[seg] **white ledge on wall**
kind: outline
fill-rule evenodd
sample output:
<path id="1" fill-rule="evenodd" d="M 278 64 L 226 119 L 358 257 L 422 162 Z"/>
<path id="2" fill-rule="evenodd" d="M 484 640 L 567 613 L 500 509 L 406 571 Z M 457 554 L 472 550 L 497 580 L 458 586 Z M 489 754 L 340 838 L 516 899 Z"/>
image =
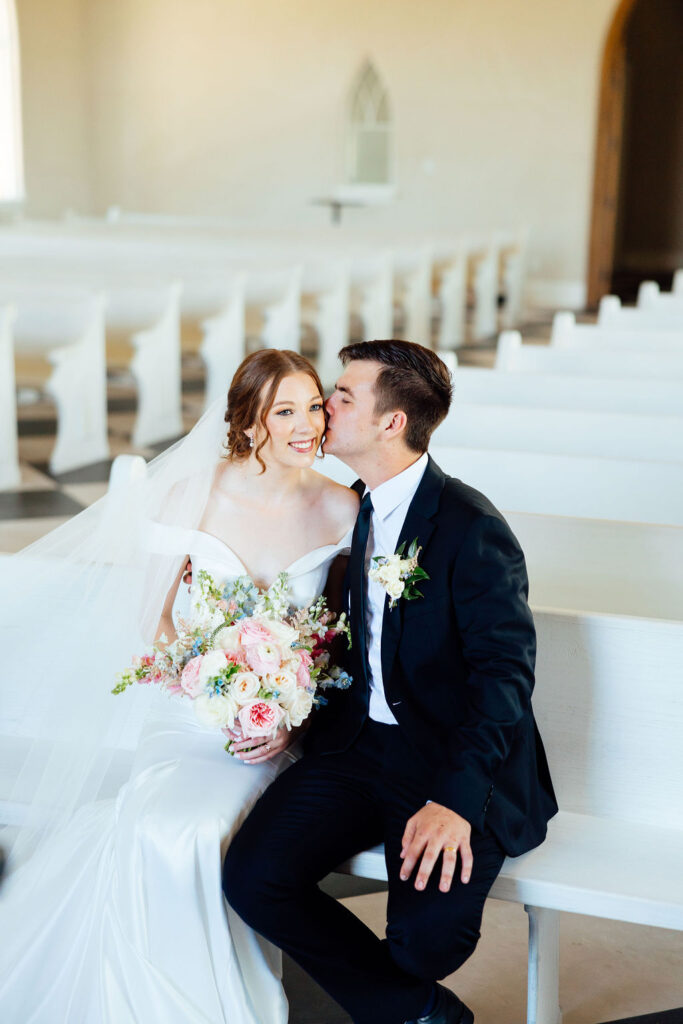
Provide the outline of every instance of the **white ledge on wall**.
<path id="1" fill-rule="evenodd" d="M 392 202 L 398 196 L 397 187 L 393 184 L 349 183 L 335 187 L 332 194 L 333 199 L 341 204 L 376 205 L 384 205 Z"/>

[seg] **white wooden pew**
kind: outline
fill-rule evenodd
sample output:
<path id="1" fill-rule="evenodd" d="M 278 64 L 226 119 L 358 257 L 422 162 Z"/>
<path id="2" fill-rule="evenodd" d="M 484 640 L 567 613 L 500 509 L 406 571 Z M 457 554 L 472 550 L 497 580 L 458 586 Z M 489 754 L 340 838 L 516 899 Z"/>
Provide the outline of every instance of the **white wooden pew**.
<path id="1" fill-rule="evenodd" d="M 399 291 L 398 298 L 404 312 L 403 337 L 427 347 L 431 347 L 432 280 L 434 259 L 432 249 L 427 245 L 413 249 L 403 249 L 393 252 L 392 256 L 395 278 L 395 286 Z"/>
<path id="2" fill-rule="evenodd" d="M 510 374 L 559 374 L 603 378 L 635 378 L 641 381 L 675 379 L 679 381 L 683 379 L 683 354 L 668 352 L 654 356 L 650 353 L 642 350 L 630 351 L 625 343 L 621 348 L 604 348 L 599 345 L 583 349 L 524 344 L 518 331 L 505 331 L 499 337 L 495 366 L 496 370 Z"/>
<path id="3" fill-rule="evenodd" d="M 60 473 L 108 458 L 105 345 L 105 311 L 107 299 L 104 293 L 72 288 L 53 288 L 14 281 L 10 285 L 4 280 L 0 287 L 0 301 L 12 300 L 17 310 L 13 331 L 15 351 L 20 354 L 36 355 L 48 361 L 54 367 L 44 389 L 55 401 L 57 412 L 57 430 L 55 444 L 50 460 L 51 472 Z M 14 364 L 11 368 L 10 387 L 14 389 Z"/>
<path id="4" fill-rule="evenodd" d="M 674 277 L 673 288 L 671 292 L 662 292 L 656 282 L 648 281 L 642 282 L 639 288 L 637 299 L 637 308 L 642 311 L 654 314 L 675 316 L 679 320 L 683 312 L 683 274 L 680 270 Z"/>
<path id="5" fill-rule="evenodd" d="M 514 375 L 487 368 L 458 366 L 454 370 L 454 405 L 479 403 L 527 409 L 554 409 L 647 416 L 656 415 L 681 416 L 683 408 L 683 383 L 675 380 L 649 380 L 645 388 L 638 379 L 604 379 L 558 374 Z"/>
<path id="6" fill-rule="evenodd" d="M 133 434 L 133 444 L 145 446 L 182 434 L 180 353 L 180 299 L 182 288 L 180 283 L 148 271 L 146 275 L 123 263 L 105 267 L 79 260 L 70 260 L 66 254 L 60 260 L 52 256 L 34 257 L 24 254 L 11 260 L 5 256 L 0 264 L 0 271 L 6 288 L 31 288 L 34 280 L 46 283 L 57 300 L 61 292 L 67 294 L 75 288 L 106 292 L 105 320 L 107 332 L 126 335 L 134 352 L 129 367 L 137 388 L 138 408 Z"/>
<path id="7" fill-rule="evenodd" d="M 508 858 L 491 890 L 490 897 L 523 904 L 529 916 L 527 1024 L 558 1024 L 561 1020 L 559 993 L 559 912 L 564 911 L 683 931 L 683 805 L 679 799 L 683 782 L 683 704 L 680 699 L 680 665 L 683 658 L 683 623 L 631 617 L 535 611 L 538 640 L 534 709 L 548 756 L 560 811 L 550 822 L 547 839 L 541 846 L 518 858 Z M 339 870 L 369 878 L 387 880 L 383 849 L 379 847 L 351 858 Z"/>
<path id="8" fill-rule="evenodd" d="M 321 262 L 342 260 L 348 263 L 385 253 L 393 264 L 395 276 L 394 298 L 404 307 L 406 335 L 429 342 L 429 314 L 431 281 L 430 250 L 439 263 L 450 264 L 457 252 L 463 252 L 473 271 L 475 332 L 496 332 L 498 294 L 502 292 L 504 300 L 501 317 L 504 327 L 516 324 L 520 310 L 527 232 L 500 233 L 493 238 L 457 242 L 407 236 L 397 232 L 380 234 L 346 228 L 342 237 L 325 229 L 293 233 L 285 231 L 247 231 L 229 222 L 200 218 L 135 215 L 118 210 L 115 220 L 108 223 L 99 219 L 70 217 L 66 223 L 50 225 L 46 222 L 29 222 L 23 226 L 44 244 L 56 240 L 60 231 L 63 237 L 82 245 L 95 242 L 102 246 L 116 244 L 147 247 L 166 243 L 188 245 L 235 259 L 242 259 L 249 253 L 304 263 L 305 276 L 310 266 L 320 266 Z M 386 337 L 386 330 L 376 331 L 374 321 L 365 332 L 367 337 Z M 460 288 L 456 307 L 463 310 L 462 293 Z M 385 306 L 384 328 L 389 323 Z M 451 316 L 450 324 L 459 322 Z"/>
<path id="9" fill-rule="evenodd" d="M 503 512 L 522 512 L 547 515 L 683 526 L 683 475 L 668 463 L 660 462 L 542 454 L 530 452 L 433 446 L 429 452 L 444 472 L 481 491 Z M 327 456 L 316 464 L 319 471 L 348 486 L 356 477 L 350 469 L 333 456 Z"/>
<path id="10" fill-rule="evenodd" d="M 16 308 L 10 304 L 0 305 L 0 490 L 18 487 L 20 480 L 20 472 L 18 455 L 17 418 L 16 407 L 13 326 L 16 315 Z"/>
<path id="11" fill-rule="evenodd" d="M 646 332 L 651 335 L 653 331 L 679 332 L 679 337 L 683 330 L 683 301 L 668 303 L 669 295 L 657 296 L 664 300 L 649 304 L 643 303 L 636 307 L 623 307 L 619 298 L 611 295 L 601 298 L 598 314 L 598 326 L 609 330 Z M 682 340 L 679 346 L 683 346 Z"/>
<path id="12" fill-rule="evenodd" d="M 498 294 L 500 251 L 496 240 L 487 240 L 478 253 L 474 253 L 471 259 L 471 280 L 474 297 L 474 309 L 472 325 L 472 336 L 474 340 L 480 340 L 494 335 L 498 328 Z"/>
<path id="13" fill-rule="evenodd" d="M 438 350 L 451 351 L 461 346 L 465 340 L 465 330 L 467 307 L 467 255 L 464 245 L 455 244 L 437 253 L 438 269 L 437 273 L 439 313 L 438 324 Z"/>
<path id="14" fill-rule="evenodd" d="M 205 408 L 220 396 L 226 397 L 229 384 L 239 364 L 246 354 L 246 311 L 248 307 L 258 309 L 262 316 L 260 336 L 263 346 L 300 351 L 302 267 L 294 267 L 286 270 L 232 270 L 219 276 L 213 271 L 197 276 L 183 276 L 183 287 L 187 297 L 183 303 L 184 315 L 199 319 L 203 335 L 199 351 L 206 367 Z M 322 330 L 329 329 L 329 325 L 325 324 Z"/>
<path id="15" fill-rule="evenodd" d="M 500 315 L 501 326 L 505 329 L 515 329 L 523 319 L 524 294 L 529 236 L 529 228 L 523 227 L 512 236 L 502 237 L 500 241 L 500 287 L 503 298 L 503 305 Z"/>
<path id="16" fill-rule="evenodd" d="M 542 514 L 665 524 L 683 526 L 683 474 L 669 464 L 663 462 L 553 455 L 514 451 L 433 447 L 430 451 L 444 472 L 461 479 L 482 492 L 499 508 L 505 511 L 533 512 Z"/>
<path id="17" fill-rule="evenodd" d="M 507 512 L 505 517 L 524 550 L 530 581 L 530 603 L 533 607 L 610 613 L 683 621 L 683 574 L 678 570 L 683 561 L 683 528 L 643 523 Z M 109 489 L 143 477 L 147 466 L 140 456 L 120 455 L 112 462 Z"/>
<path id="18" fill-rule="evenodd" d="M 229 352 L 228 365 L 233 368 L 244 355 L 244 331 L 235 332 L 237 290 L 244 281 L 244 307 L 255 308 L 263 316 L 262 339 L 265 346 L 300 349 L 301 296 L 313 297 L 315 310 L 312 320 L 319 339 L 319 367 L 330 383 L 336 375 L 336 353 L 348 339 L 350 262 L 329 251 L 318 257 L 302 244 L 219 238 L 214 235 L 181 235 L 153 232 L 120 236 L 97 231 L 47 232 L 35 229 L 26 233 L 0 237 L 0 252 L 14 262 L 38 259 L 49 268 L 58 264 L 64 274 L 81 276 L 85 269 L 106 278 L 134 273 L 138 282 L 152 285 L 161 277 L 182 282 L 181 315 L 207 325 L 206 350 L 210 375 L 222 348 Z M 373 327 L 386 326 L 393 314 L 390 277 L 386 278 L 386 261 L 361 259 L 353 269 L 364 312 Z M 216 383 L 210 379 L 209 393 L 216 394 Z M 222 392 L 228 384 L 222 376 L 219 386 Z"/>
<path id="19" fill-rule="evenodd" d="M 529 600 L 532 607 L 621 614 L 683 621 L 683 576 L 679 568 L 683 563 L 683 528 L 674 526 L 510 512 L 506 512 L 505 517 L 520 543 L 525 554 L 530 584 Z"/>
<path id="20" fill-rule="evenodd" d="M 316 364 L 318 372 L 324 387 L 332 387 L 340 372 L 338 353 L 348 342 L 349 336 L 351 292 L 351 278 L 348 264 L 343 262 L 315 268 L 307 267 L 306 280 L 302 288 L 314 297 L 315 311 L 312 317 L 311 324 L 316 332 L 318 340 Z"/>
<path id="21" fill-rule="evenodd" d="M 433 440 L 434 445 L 536 452 L 540 453 L 621 459 L 683 463 L 683 402 L 680 416 L 646 416 L 632 414 L 579 411 L 553 408 L 525 408 L 517 406 L 474 404 L 461 401 L 456 398 L 448 417 L 436 431 Z"/>
<path id="22" fill-rule="evenodd" d="M 559 312 L 554 317 L 550 343 L 553 349 L 592 353 L 614 350 L 615 355 L 625 352 L 641 353 L 655 361 L 671 355 L 683 357 L 683 316 L 678 327 L 675 323 L 650 325 L 643 318 L 643 311 L 619 309 L 618 323 L 577 324 L 573 312 Z M 625 327 L 622 321 L 627 320 L 632 314 L 635 318 L 629 327 Z"/>
<path id="23" fill-rule="evenodd" d="M 135 352 L 130 364 L 138 395 L 138 408 L 132 439 L 134 445 L 145 446 L 176 437 L 183 432 L 181 396 L 180 299 L 183 285 L 179 282 L 152 288 L 115 282 L 110 285 L 111 304 L 108 315 L 108 326 L 128 332 Z"/>

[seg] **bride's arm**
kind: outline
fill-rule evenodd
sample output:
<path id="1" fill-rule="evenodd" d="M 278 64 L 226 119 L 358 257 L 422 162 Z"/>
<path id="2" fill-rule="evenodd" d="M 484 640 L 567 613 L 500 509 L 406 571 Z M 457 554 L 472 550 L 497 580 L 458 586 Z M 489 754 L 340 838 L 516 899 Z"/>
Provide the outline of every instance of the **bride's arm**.
<path id="1" fill-rule="evenodd" d="M 181 581 L 187 570 L 187 565 L 189 556 L 185 556 L 183 560 L 179 571 L 167 594 L 155 635 L 155 642 L 159 640 L 164 633 L 170 641 L 176 639 L 177 635 L 173 621 L 172 615 L 172 611 L 175 600 Z"/>

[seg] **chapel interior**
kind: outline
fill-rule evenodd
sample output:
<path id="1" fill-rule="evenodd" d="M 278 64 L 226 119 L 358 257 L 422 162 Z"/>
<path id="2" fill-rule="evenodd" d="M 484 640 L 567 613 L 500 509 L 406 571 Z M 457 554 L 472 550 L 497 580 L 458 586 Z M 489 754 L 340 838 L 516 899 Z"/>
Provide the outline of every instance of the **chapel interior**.
<path id="1" fill-rule="evenodd" d="M 661 327 L 663 340 L 617 350 L 588 333 L 581 344 L 614 358 L 634 390 L 671 396 L 667 409 L 653 409 L 664 448 L 627 450 L 631 442 L 593 438 L 582 448 L 570 446 L 608 407 L 584 406 L 567 425 L 563 451 L 551 452 L 539 418 L 520 450 L 540 458 L 608 459 L 620 481 L 663 479 L 662 514 L 646 519 L 659 551 L 651 612 L 642 611 L 633 579 L 597 580 L 601 604 L 585 607 L 591 565 L 578 566 L 565 607 L 590 612 L 677 624 L 676 649 L 683 652 L 683 591 L 662 545 L 682 533 L 683 358 L 683 0 L 393 0 L 289 0 L 0 0 L 0 406 L 0 560 L 40 537 L 107 493 L 113 459 L 122 454 L 151 459 L 195 424 L 227 364 L 211 348 L 207 322 L 221 312 L 202 305 L 202 274 L 216 275 L 216 252 L 226 255 L 226 302 L 240 291 L 239 355 L 278 340 L 277 324 L 295 309 L 293 346 L 321 362 L 326 338 L 365 339 L 387 287 L 390 331 L 442 351 L 456 377 L 470 368 L 502 374 L 500 332 L 518 332 L 530 362 L 560 348 L 561 327 L 617 332 L 620 316 L 638 312 L 640 336 Z M 158 386 L 178 391 L 161 427 L 142 415 L 143 391 L 155 380 L 153 340 L 144 382 L 132 359 L 148 343 L 129 328 L 128 313 L 103 315 L 106 366 L 101 437 L 86 457 L 60 420 L 75 391 L 56 382 L 48 343 L 31 344 L 20 311 L 13 327 L 2 311 L 32 289 L 106 289 L 103 250 L 125 274 L 118 248 L 132 255 L 125 287 L 164 287 L 178 318 L 179 378 Z M 560 929 L 560 999 L 564 1024 L 683 1024 L 683 930 L 563 911 Z M 528 921 L 520 903 L 489 899 L 477 953 L 447 984 L 472 1006 L 481 1024 L 516 1024 L 526 1018 Z M 293 1024 L 349 1024 L 350 1019 L 289 960 L 284 973 Z M 385 921 L 385 888 L 380 881 L 333 875 L 324 884 L 381 934 Z M 531 516 L 550 515 L 600 520 L 597 512 L 502 505 L 531 530 Z M 639 524 L 650 512 L 619 513 L 616 482 L 602 521 Z M 647 325 L 642 282 L 652 282 L 667 311 Z M 639 430 L 636 414 L 621 408 L 613 430 Z M 323 264 L 351 276 L 319 284 Z M 477 446 L 474 418 L 465 446 L 494 451 L 491 439 Z M 192 288 L 167 291 L 186 269 Z M 586 487 L 599 489 L 597 461 Z M 327 362 L 325 387 L 334 384 L 334 368 Z M 497 450 L 508 450 L 503 426 Z M 549 417 L 562 408 L 553 397 Z"/>

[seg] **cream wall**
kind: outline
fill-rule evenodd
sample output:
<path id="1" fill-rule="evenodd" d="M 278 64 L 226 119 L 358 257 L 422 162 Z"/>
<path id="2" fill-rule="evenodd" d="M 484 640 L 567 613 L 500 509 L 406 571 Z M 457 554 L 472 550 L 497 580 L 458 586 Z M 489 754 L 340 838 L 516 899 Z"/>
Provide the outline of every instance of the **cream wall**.
<path id="1" fill-rule="evenodd" d="M 85 77 L 85 42 L 82 0 L 16 0 L 21 66 L 24 157 L 28 212 L 36 216 L 58 215 L 68 206 L 87 207 L 91 205 L 90 183 L 91 153 L 88 142 L 87 83 Z"/>
<path id="2" fill-rule="evenodd" d="M 30 27 L 24 66 L 30 212 L 58 212 L 67 204 L 101 213 L 112 203 L 139 210 L 218 214 L 257 224 L 324 224 L 327 214 L 309 203 L 341 183 L 343 171 L 343 122 L 347 89 L 362 59 L 370 54 L 387 83 L 395 111 L 399 198 L 390 208 L 348 213 L 347 227 L 396 225 L 407 229 L 482 230 L 528 223 L 532 229 L 531 270 L 539 297 L 564 288 L 565 300 L 580 302 L 586 264 L 597 93 L 602 45 L 617 0 L 426 0 L 416 5 L 413 0 L 289 0 L 83 0 L 79 27 L 76 0 L 19 0 L 20 16 Z M 58 21 L 71 39 L 53 53 Z M 35 101 L 41 93 L 59 117 L 46 117 Z M 50 144 L 60 125 L 66 132 L 59 146 Z M 57 184 L 50 181 L 49 162 L 59 170 Z M 42 38 L 36 15 L 47 16 Z M 45 80 L 52 73 L 59 99 Z"/>

